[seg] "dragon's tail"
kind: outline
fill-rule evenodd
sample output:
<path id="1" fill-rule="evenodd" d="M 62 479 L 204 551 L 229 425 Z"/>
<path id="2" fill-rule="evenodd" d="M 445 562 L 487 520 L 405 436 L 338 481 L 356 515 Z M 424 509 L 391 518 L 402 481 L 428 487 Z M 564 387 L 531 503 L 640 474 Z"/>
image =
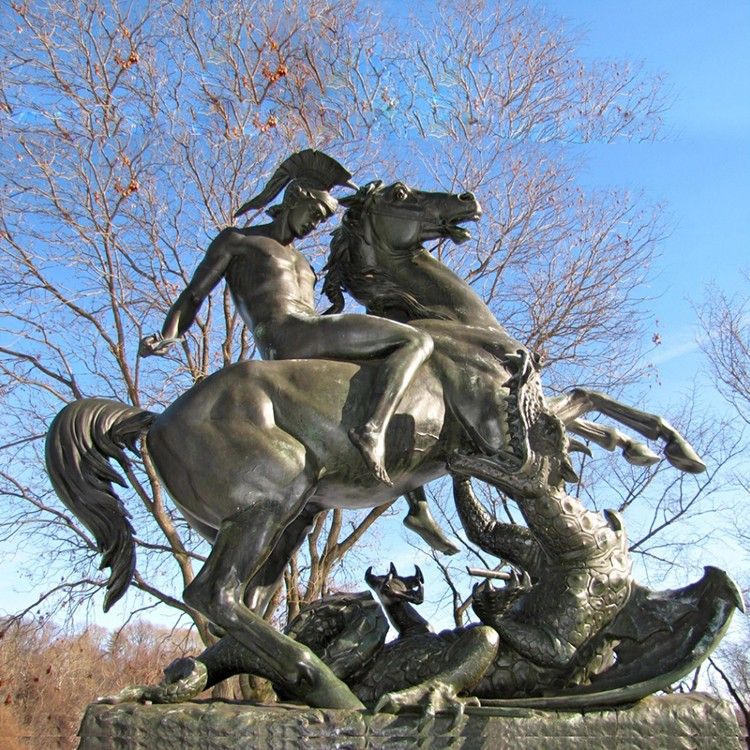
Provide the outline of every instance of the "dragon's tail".
<path id="1" fill-rule="evenodd" d="M 102 558 L 100 569 L 111 568 L 104 605 L 105 612 L 124 594 L 131 580 L 135 565 L 135 548 L 129 514 L 113 490 L 112 482 L 127 487 L 123 478 L 108 462 L 113 458 L 127 471 L 129 460 L 123 449 L 127 448 L 137 454 L 136 442 L 140 434 L 147 430 L 157 414 L 105 399 L 83 399 L 70 404 L 59 413 L 50 426 L 46 442 L 46 466 L 53 487 L 64 504 L 85 526 L 93 535 Z"/>

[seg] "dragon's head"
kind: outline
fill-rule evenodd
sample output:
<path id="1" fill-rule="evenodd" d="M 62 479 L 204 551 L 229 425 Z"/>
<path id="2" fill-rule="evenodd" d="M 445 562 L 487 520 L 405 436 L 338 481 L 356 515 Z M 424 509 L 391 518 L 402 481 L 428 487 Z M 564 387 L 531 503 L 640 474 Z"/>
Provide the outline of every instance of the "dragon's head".
<path id="1" fill-rule="evenodd" d="M 391 562 L 388 574 L 382 575 L 376 575 L 372 573 L 372 567 L 368 568 L 365 574 L 365 579 L 367 583 L 373 590 L 383 604 L 386 605 L 398 602 L 407 602 L 413 604 L 421 604 L 424 599 L 424 577 L 419 567 L 415 565 L 415 574 L 411 576 L 399 576 L 394 564 Z"/>

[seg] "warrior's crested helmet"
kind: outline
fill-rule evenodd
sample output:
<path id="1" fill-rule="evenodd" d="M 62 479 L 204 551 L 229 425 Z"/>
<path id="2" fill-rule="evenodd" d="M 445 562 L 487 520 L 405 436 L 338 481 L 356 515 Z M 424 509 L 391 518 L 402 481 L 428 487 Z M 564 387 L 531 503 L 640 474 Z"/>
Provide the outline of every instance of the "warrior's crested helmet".
<path id="1" fill-rule="evenodd" d="M 268 205 L 282 190 L 286 188 L 282 204 L 270 208 L 267 212 L 272 216 L 295 205 L 301 200 L 314 200 L 325 207 L 330 216 L 336 209 L 339 203 L 328 192 L 336 185 L 346 186 L 356 190 L 357 186 L 350 182 L 352 174 L 337 161 L 323 152 L 307 149 L 289 156 L 277 169 L 261 192 L 256 196 L 242 205 L 233 215 L 237 217 L 253 209 L 259 209 Z"/>

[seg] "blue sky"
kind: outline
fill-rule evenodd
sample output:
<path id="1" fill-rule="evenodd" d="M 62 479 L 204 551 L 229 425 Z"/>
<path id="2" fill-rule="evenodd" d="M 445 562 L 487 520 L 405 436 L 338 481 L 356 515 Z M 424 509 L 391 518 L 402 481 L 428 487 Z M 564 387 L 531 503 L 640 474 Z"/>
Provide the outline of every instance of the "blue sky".
<path id="1" fill-rule="evenodd" d="M 695 345 L 695 315 L 690 301 L 702 300 L 706 283 L 713 280 L 729 291 L 740 290 L 739 269 L 750 268 L 750 43 L 750 0 L 723 0 L 716 3 L 663 0 L 616 2 L 609 0 L 545 0 L 537 4 L 564 18 L 583 35 L 579 53 L 589 59 L 622 59 L 642 61 L 647 71 L 664 75 L 672 103 L 665 115 L 665 128 L 660 142 L 647 144 L 629 143 L 581 146 L 585 167 L 581 179 L 590 187 L 620 187 L 643 193 L 650 200 L 665 204 L 670 234 L 660 245 L 661 261 L 651 283 L 652 306 L 663 342 L 653 356 L 662 378 L 645 397 L 656 412 L 664 401 L 684 394 L 703 367 Z M 17 599 L 14 592 L 20 582 L 7 579 L 0 581 L 0 612 L 30 600 L 28 592 Z M 109 618 L 98 615 L 97 620 L 114 626 L 122 619 L 122 609 Z M 414 558 L 414 550 L 402 545 L 405 572 Z M 19 551 L 19 555 L 35 556 L 33 551 Z M 3 567 L 9 573 L 12 562 Z M 395 532 L 404 540 L 405 532 Z"/>
<path id="2" fill-rule="evenodd" d="M 588 185 L 624 187 L 665 205 L 669 234 L 660 244 L 661 259 L 650 290 L 656 297 L 653 304 L 663 342 L 654 355 L 663 386 L 655 388 L 649 400 L 661 398 L 674 388 L 686 391 L 702 365 L 695 351 L 695 316 L 690 300 L 701 301 L 708 280 L 729 291 L 741 291 L 740 268 L 750 268 L 750 43 L 750 1 L 732 0 L 713 3 L 667 0 L 608 2 L 601 0 L 548 0 L 539 4 L 564 19 L 584 36 L 579 49 L 584 58 L 641 60 L 648 72 L 664 75 L 671 102 L 665 114 L 665 128 L 659 142 L 584 146 L 582 151 L 587 163 L 583 178 Z"/>

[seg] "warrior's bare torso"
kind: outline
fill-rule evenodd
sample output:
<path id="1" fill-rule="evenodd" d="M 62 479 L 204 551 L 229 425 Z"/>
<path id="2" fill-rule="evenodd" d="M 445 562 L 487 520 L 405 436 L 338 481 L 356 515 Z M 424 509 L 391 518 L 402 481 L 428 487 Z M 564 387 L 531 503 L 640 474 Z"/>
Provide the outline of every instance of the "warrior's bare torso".
<path id="1" fill-rule="evenodd" d="M 255 233 L 251 228 L 245 230 L 229 229 L 224 234 L 231 257 L 226 268 L 225 277 L 237 309 L 244 321 L 252 331 L 263 356 L 267 358 L 267 347 L 273 347 L 274 333 L 287 316 L 316 316 L 314 291 L 315 275 L 307 259 L 291 245 L 282 245 L 274 240 Z"/>
<path id="2" fill-rule="evenodd" d="M 190 281 L 168 313 L 161 333 L 144 339 L 140 347 L 143 354 L 160 354 L 183 335 L 194 321 L 202 303 L 223 277 L 226 281 L 238 311 L 252 332 L 259 351 L 264 359 L 300 359 L 315 358 L 344 360 L 383 359 L 375 396 L 375 407 L 369 420 L 360 428 L 352 429 L 350 437 L 360 451 L 367 466 L 386 484 L 391 484 L 385 468 L 385 430 L 406 388 L 419 367 L 432 353 L 432 340 L 429 335 L 397 322 L 371 316 L 338 314 L 322 317 L 315 312 L 314 295 L 315 274 L 306 258 L 292 245 L 292 241 L 307 236 L 327 215 L 327 208 L 317 200 L 306 200 L 278 214 L 270 224 L 240 228 L 233 227 L 222 230 L 212 242 Z"/>

